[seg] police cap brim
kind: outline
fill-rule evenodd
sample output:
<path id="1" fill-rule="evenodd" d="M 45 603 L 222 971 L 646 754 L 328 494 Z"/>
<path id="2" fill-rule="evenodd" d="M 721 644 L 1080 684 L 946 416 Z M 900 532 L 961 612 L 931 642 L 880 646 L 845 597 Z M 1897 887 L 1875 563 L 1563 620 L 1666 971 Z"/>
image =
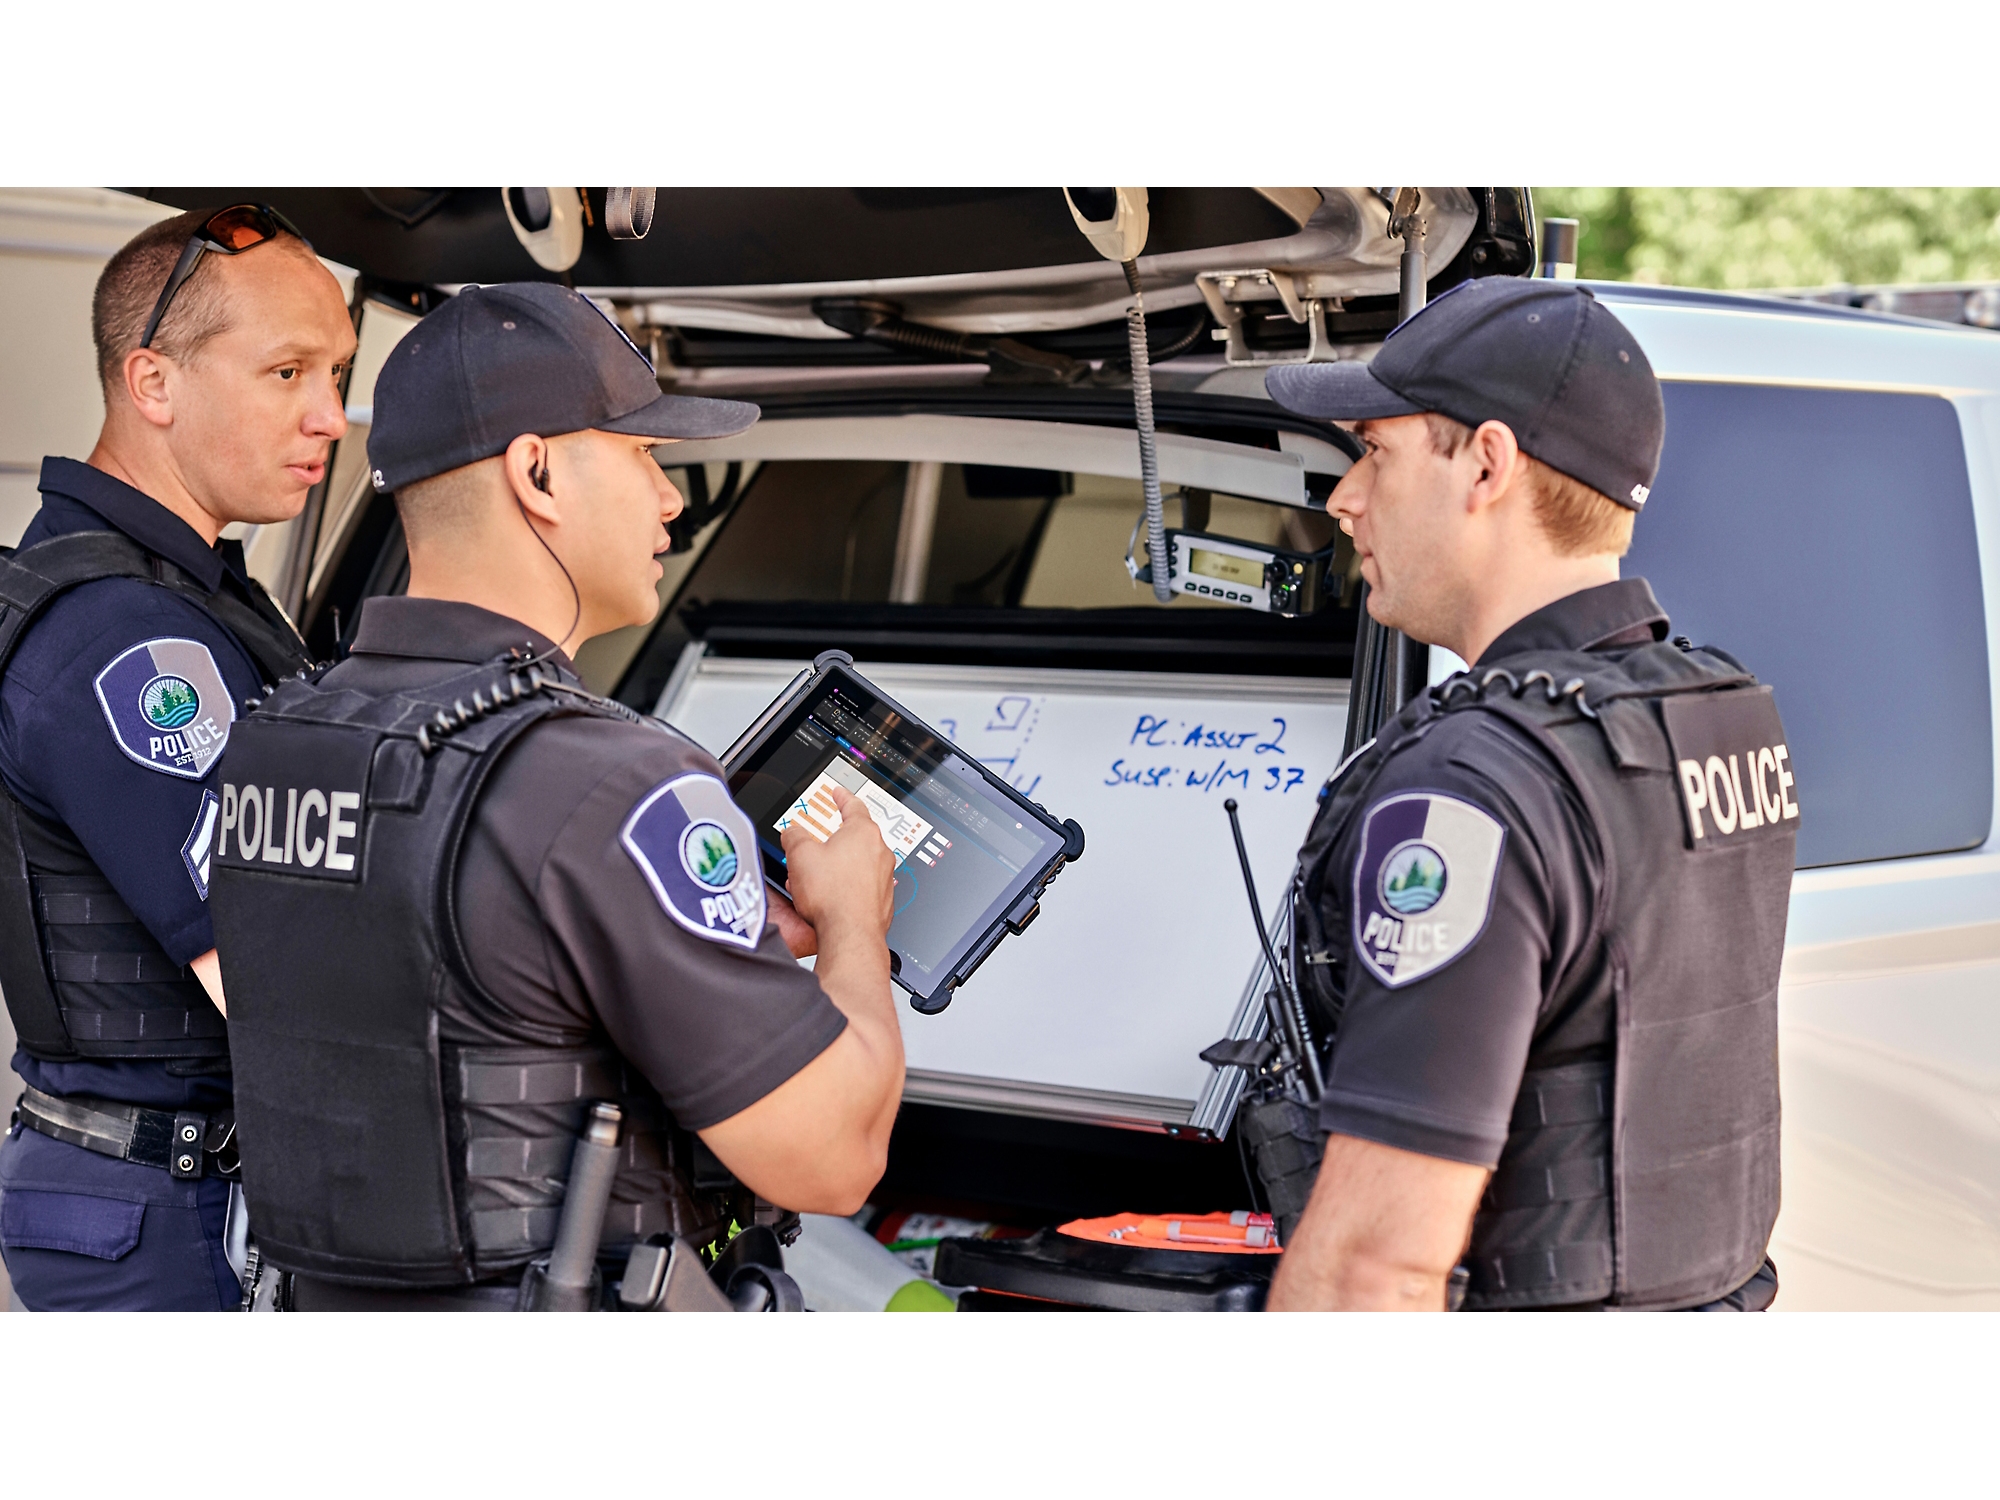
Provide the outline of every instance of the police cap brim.
<path id="1" fill-rule="evenodd" d="M 599 430 L 658 439 L 707 439 L 733 436 L 750 428 L 760 417 L 760 408 L 753 403 L 666 394 L 629 414 L 595 424 Z"/>
<path id="2" fill-rule="evenodd" d="M 1325 420 L 1356 421 L 1416 414 L 1426 409 L 1402 397 L 1375 377 L 1367 363 L 1346 360 L 1337 362 L 1279 366 L 1266 371 L 1266 391 L 1278 405 L 1300 414 Z"/>

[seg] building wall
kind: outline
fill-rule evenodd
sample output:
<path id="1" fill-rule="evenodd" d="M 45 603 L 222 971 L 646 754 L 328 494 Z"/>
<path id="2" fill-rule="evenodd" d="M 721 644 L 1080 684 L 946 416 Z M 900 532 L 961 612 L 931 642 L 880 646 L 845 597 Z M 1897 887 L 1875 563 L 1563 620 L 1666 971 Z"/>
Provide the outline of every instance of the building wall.
<path id="1" fill-rule="evenodd" d="M 96 280 L 110 254 L 140 229 L 173 211 L 105 188 L 0 189 L 0 384 L 0 544 L 13 545 L 40 504 L 35 485 L 41 459 L 50 453 L 83 459 L 93 445 L 103 414 L 90 333 L 90 302 Z"/>

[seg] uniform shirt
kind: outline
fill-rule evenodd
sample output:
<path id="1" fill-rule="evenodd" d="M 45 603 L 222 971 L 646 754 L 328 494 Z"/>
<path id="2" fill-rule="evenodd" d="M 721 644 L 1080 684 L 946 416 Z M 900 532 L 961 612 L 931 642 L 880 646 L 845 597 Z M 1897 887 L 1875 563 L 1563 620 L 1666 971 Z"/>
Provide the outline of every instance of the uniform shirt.
<path id="1" fill-rule="evenodd" d="M 1539 1068 L 1608 1057 L 1613 1043 L 1610 969 L 1601 944 L 1588 938 L 1604 868 L 1577 797 L 1553 762 L 1527 735 L 1492 715 L 1469 711 L 1443 715 L 1428 734 L 1386 761 L 1332 855 L 1343 898 L 1350 902 L 1346 996 L 1322 1101 L 1322 1129 L 1490 1169 L 1498 1163 L 1529 1056 Z M 1355 896 L 1356 865 L 1366 852 L 1371 813 L 1390 820 L 1425 795 L 1464 805 L 1470 814 L 1447 808 L 1459 831 L 1433 813 L 1424 837 L 1439 842 L 1458 911 L 1484 906 L 1484 925 L 1446 961 L 1396 982 L 1406 960 L 1386 980 L 1362 959 L 1366 920 L 1381 907 Z M 1618 650 L 1665 638 L 1669 625 L 1645 579 L 1628 579 L 1578 592 L 1531 614 L 1504 632 L 1484 654 L 1489 662 L 1530 649 Z M 1364 874 L 1379 883 L 1422 878 L 1421 860 L 1382 851 L 1412 848 L 1391 822 L 1377 834 Z M 1498 858 L 1484 864 L 1480 815 L 1499 827 Z"/>
<path id="2" fill-rule="evenodd" d="M 205 793 L 216 781 L 213 760 L 197 779 L 142 764 L 122 745 L 96 689 L 97 677 L 126 652 L 152 640 L 192 641 L 207 652 L 239 716 L 264 685 L 253 660 L 229 631 L 194 601 L 170 589 L 119 577 L 80 585 L 60 595 L 22 639 L 0 685 L 0 780 L 33 813 L 68 828 L 169 958 L 184 964 L 215 946 L 206 898 L 182 852 L 199 825 Z M 104 472 L 71 459 L 47 458 L 40 477 L 43 503 L 18 548 L 72 532 L 117 530 L 186 571 L 212 593 L 225 586 L 227 572 L 246 580 L 240 543 L 209 545 L 184 521 L 143 493 Z M 29 1083 L 53 1094 L 87 1094 L 162 1108 L 218 1109 L 230 1101 L 227 1077 L 195 1065 L 136 1060 L 47 1063 L 17 1050 L 13 1068 Z"/>
<path id="3" fill-rule="evenodd" d="M 646 726 L 593 718 L 564 718 L 532 726 L 505 751 L 471 814 L 453 898 L 475 978 L 505 1014 L 473 1013 L 455 998 L 440 1015 L 445 1040 L 475 1045 L 509 1041 L 546 1045 L 540 1034 L 554 1028 L 580 1045 L 603 1033 L 655 1086 L 683 1129 L 701 1130 L 757 1102 L 818 1056 L 846 1027 L 844 1016 L 766 922 L 751 933 L 701 936 L 674 916 L 622 835 L 634 812 L 665 784 L 691 774 L 715 779 L 717 796 L 726 780 L 714 759 L 690 740 Z M 351 653 L 371 658 L 371 683 L 387 685 L 393 657 L 483 663 L 518 645 L 541 654 L 550 644 L 517 622 L 468 604 L 382 596 L 366 603 Z M 537 1028 L 509 1035 L 510 1016 Z"/>

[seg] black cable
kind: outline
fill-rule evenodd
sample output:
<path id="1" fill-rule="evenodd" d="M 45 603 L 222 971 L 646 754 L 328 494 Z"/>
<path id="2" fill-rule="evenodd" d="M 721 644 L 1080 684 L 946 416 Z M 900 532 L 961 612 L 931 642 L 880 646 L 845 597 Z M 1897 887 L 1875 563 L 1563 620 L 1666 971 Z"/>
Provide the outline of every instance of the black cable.
<path id="1" fill-rule="evenodd" d="M 1151 352 L 1150 359 L 1157 362 L 1163 362 L 1179 355 L 1196 344 L 1209 329 L 1210 324 L 1206 308 L 1202 306 L 1198 309 L 1199 315 L 1188 332 L 1172 340 L 1161 348 Z"/>
<path id="2" fill-rule="evenodd" d="M 570 587 L 575 605 L 575 611 L 571 625 L 561 639 L 566 642 L 580 625 L 581 611 L 580 591 L 567 567 L 535 526 L 518 494 L 515 494 L 517 507 L 530 531 L 559 568 Z M 563 649 L 558 641 L 547 650 L 521 665 L 522 669 L 538 665 Z M 553 494 L 547 487 L 549 471 L 545 460 L 540 472 L 537 486 L 546 494 Z"/>

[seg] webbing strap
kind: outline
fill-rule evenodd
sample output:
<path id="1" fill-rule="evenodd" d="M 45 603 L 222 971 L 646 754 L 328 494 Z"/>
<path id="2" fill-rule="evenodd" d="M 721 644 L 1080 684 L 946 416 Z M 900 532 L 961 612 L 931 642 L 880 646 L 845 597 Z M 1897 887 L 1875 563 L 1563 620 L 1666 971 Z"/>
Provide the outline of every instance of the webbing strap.
<path id="1" fill-rule="evenodd" d="M 1609 1241 L 1600 1240 L 1502 1256 L 1468 1259 L 1471 1291 L 1481 1294 L 1522 1293 L 1577 1286 L 1606 1284 L 1612 1273 L 1612 1251 Z"/>
<path id="2" fill-rule="evenodd" d="M 40 882 L 40 910 L 44 922 L 57 926 L 80 925 L 135 925 L 139 919 L 116 894 L 107 890 L 65 892 L 48 889 L 52 881 L 45 879 Z"/>
<path id="3" fill-rule="evenodd" d="M 495 1178 L 508 1179 L 531 1178 L 565 1179 L 578 1141 L 574 1134 L 551 1137 L 490 1137 L 469 1140 L 466 1145 L 466 1173 L 469 1178 Z"/>
<path id="4" fill-rule="evenodd" d="M 1599 1157 L 1534 1168 L 1505 1168 L 1491 1179 L 1482 1199 L 1482 1207 L 1491 1210 L 1537 1207 L 1608 1196 L 1610 1185 L 1607 1160 Z"/>
<path id="5" fill-rule="evenodd" d="M 481 1258 L 490 1260 L 553 1246 L 561 1213 L 560 1205 L 546 1207 L 479 1210 L 471 1214 L 474 1245 Z M 613 1202 L 607 1208 L 600 1243 L 607 1245 L 640 1240 L 672 1230 L 668 1206 L 662 1202 L 627 1203 Z"/>
<path id="6" fill-rule="evenodd" d="M 158 1042 L 173 1039 L 223 1039 L 227 1034 L 225 1020 L 212 1007 L 188 1008 L 125 1009 L 102 1011 L 64 1007 L 61 1013 L 68 1035 L 76 1041 L 117 1043 Z"/>
<path id="7" fill-rule="evenodd" d="M 479 1060 L 475 1054 L 461 1054 L 459 1065 L 460 1098 L 465 1104 L 556 1104 L 588 1099 L 619 1098 L 625 1091 L 617 1066 L 608 1055 L 518 1063 Z"/>
<path id="8" fill-rule="evenodd" d="M 41 1133 L 101 1154 L 127 1160 L 143 1114 L 150 1113 L 129 1105 L 108 1105 L 92 1100 L 61 1098 L 27 1086 L 18 1104 L 24 1121 Z M 159 1143 L 163 1160 L 168 1136 L 163 1134 Z"/>
<path id="9" fill-rule="evenodd" d="M 1607 1064 L 1584 1065 L 1598 1077 L 1579 1077 L 1571 1069 L 1551 1070 L 1545 1075 L 1529 1074 L 1525 1077 L 1510 1120 L 1510 1129 L 1515 1131 L 1549 1125 L 1580 1124 L 1610 1118 L 1612 1111 L 1611 1073 Z"/>
<path id="10" fill-rule="evenodd" d="M 47 955 L 49 973 L 58 984 L 115 984 L 169 983 L 189 980 L 191 974 L 185 966 L 174 963 L 163 954 L 140 952 L 89 952 L 55 951 Z"/>

